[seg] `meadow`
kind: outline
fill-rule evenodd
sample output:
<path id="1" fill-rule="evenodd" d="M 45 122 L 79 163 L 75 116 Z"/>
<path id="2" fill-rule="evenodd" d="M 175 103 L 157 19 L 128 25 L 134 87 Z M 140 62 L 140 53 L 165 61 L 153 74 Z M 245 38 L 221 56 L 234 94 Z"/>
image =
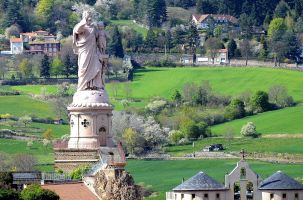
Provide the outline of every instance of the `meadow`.
<path id="1" fill-rule="evenodd" d="M 183 156 L 186 154 L 190 154 L 194 151 L 202 151 L 203 148 L 211 144 L 223 144 L 226 152 L 239 152 L 244 148 L 247 152 L 266 153 L 273 153 L 277 154 L 281 153 L 296 154 L 303 154 L 303 140 L 296 138 L 259 138 L 255 139 L 247 138 L 236 138 L 229 140 L 222 138 L 206 138 L 201 140 L 195 141 L 195 147 L 193 148 L 192 144 L 167 147 L 165 149 L 167 153 L 173 156 Z"/>
<path id="2" fill-rule="evenodd" d="M 111 20 L 111 22 L 115 25 L 119 26 L 119 28 L 126 27 L 128 27 L 135 30 L 136 32 L 141 33 L 144 38 L 147 34 L 148 29 L 147 31 L 147 29 L 137 24 L 131 20 Z"/>
<path id="3" fill-rule="evenodd" d="M 0 137 L 0 152 L 3 152 L 8 154 L 12 156 L 22 153 L 23 154 L 27 154 L 34 155 L 37 159 L 39 164 L 50 164 L 54 162 L 53 151 L 51 147 L 47 147 L 43 146 L 42 142 L 33 141 L 33 145 L 31 148 L 27 147 L 27 141 L 16 140 L 10 139 L 1 139 Z"/>
<path id="4" fill-rule="evenodd" d="M 161 200 L 165 199 L 165 192 L 169 191 L 181 183 L 183 178 L 187 179 L 194 175 L 200 171 L 204 172 L 218 181 L 223 183 L 225 174 L 230 172 L 236 165 L 237 160 L 177 160 L 155 161 L 132 160 L 128 160 L 126 170 L 132 174 L 137 184 L 140 183 L 144 183 L 145 186 L 150 185 L 154 191 L 158 194 L 156 197 L 146 198 L 149 200 Z M 302 169 L 303 165 L 289 164 L 275 164 L 263 162 L 249 160 L 248 162 L 251 168 L 263 178 L 267 177 L 279 170 L 284 172 L 293 177 L 298 177 L 302 178 L 303 174 Z"/>

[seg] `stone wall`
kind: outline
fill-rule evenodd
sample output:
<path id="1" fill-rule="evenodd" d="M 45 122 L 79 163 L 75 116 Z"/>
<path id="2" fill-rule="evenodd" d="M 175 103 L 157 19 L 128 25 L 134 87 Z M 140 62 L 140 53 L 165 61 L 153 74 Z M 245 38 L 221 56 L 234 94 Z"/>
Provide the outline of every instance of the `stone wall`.
<path id="1" fill-rule="evenodd" d="M 60 169 L 61 169 L 66 172 L 68 172 L 72 171 L 77 168 L 83 166 L 91 166 L 97 163 L 100 159 L 98 149 L 55 149 L 54 153 L 55 157 L 55 168 Z"/>

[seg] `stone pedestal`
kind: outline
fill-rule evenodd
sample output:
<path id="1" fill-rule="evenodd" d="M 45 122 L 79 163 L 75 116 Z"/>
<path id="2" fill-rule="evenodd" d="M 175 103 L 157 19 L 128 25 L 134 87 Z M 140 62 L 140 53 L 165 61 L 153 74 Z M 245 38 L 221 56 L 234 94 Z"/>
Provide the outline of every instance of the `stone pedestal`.
<path id="1" fill-rule="evenodd" d="M 92 166 L 100 160 L 100 147 L 115 147 L 112 140 L 112 107 L 109 102 L 107 92 L 104 90 L 99 91 L 95 90 L 87 90 L 83 91 L 78 91 L 74 94 L 73 101 L 68 107 L 70 118 L 70 138 L 65 147 L 55 148 L 55 167 L 62 169 L 65 171 L 71 171 L 76 168 L 85 165 Z"/>
<path id="2" fill-rule="evenodd" d="M 76 92 L 73 98 L 73 103 L 67 108 L 69 112 L 70 116 L 70 138 L 68 144 L 68 149 L 93 149 L 98 148 L 101 146 L 113 146 L 111 128 L 112 130 L 112 107 L 109 103 L 107 94 L 105 90 L 100 91 L 90 90 L 85 91 L 80 91 Z"/>

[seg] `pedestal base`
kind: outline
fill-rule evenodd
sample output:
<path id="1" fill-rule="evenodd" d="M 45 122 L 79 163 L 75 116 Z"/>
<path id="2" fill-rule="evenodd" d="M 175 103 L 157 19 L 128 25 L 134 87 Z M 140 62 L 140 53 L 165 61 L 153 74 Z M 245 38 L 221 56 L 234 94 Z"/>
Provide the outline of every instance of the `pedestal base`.
<path id="1" fill-rule="evenodd" d="M 56 149 L 54 150 L 55 160 L 55 168 L 57 169 L 61 169 L 66 172 L 70 172 L 77 168 L 84 166 L 92 166 L 97 163 L 100 159 L 99 153 L 99 149 Z"/>

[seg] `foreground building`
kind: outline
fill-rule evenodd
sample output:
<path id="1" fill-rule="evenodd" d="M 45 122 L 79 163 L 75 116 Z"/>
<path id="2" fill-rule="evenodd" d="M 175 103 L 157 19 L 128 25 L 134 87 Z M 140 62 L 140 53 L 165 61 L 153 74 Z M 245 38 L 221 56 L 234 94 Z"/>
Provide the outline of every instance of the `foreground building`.
<path id="1" fill-rule="evenodd" d="M 225 175 L 225 181 L 224 185 L 218 182 L 203 172 L 200 172 L 171 190 L 173 192 L 166 192 L 166 200 L 241 200 L 303 200 L 303 185 L 297 181 L 280 171 L 277 172 L 263 181 L 256 173 L 252 171 L 247 163 L 243 158 L 232 171 L 230 174 Z"/>

